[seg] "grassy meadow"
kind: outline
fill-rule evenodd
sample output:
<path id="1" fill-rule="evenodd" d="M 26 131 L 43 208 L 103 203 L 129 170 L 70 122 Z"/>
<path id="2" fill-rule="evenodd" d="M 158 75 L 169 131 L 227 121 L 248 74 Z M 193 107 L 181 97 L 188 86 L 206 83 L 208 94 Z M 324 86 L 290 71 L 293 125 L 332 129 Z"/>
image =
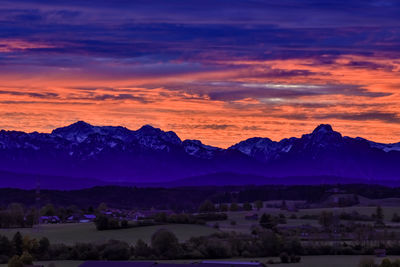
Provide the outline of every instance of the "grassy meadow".
<path id="1" fill-rule="evenodd" d="M 80 242 L 89 243 L 104 242 L 112 239 L 124 241 L 130 244 L 134 243 L 139 239 L 149 242 L 153 233 L 159 229 L 164 228 L 173 231 L 180 241 L 184 241 L 193 236 L 209 235 L 219 230 L 217 230 L 211 227 L 199 225 L 179 224 L 148 226 L 135 228 L 101 231 L 97 231 L 95 225 L 92 223 L 82 223 L 80 224 L 53 224 L 41 225 L 40 228 L 0 229 L 0 234 L 11 238 L 18 231 L 20 231 L 22 235 L 28 235 L 31 237 L 39 238 L 44 236 L 48 238 L 52 244 L 61 243 L 71 245 Z"/>
<path id="2" fill-rule="evenodd" d="M 266 264 L 267 266 L 288 267 L 340 267 L 357 267 L 360 260 L 367 256 L 351 255 L 328 255 L 324 256 L 303 256 L 300 263 L 293 263 L 283 264 L 279 263 L 279 258 L 250 258 L 228 259 L 221 259 L 217 261 L 258 261 L 263 263 L 267 263 L 271 259 L 277 263 L 271 264 Z M 79 261 L 45 261 L 43 262 L 35 262 L 35 264 L 43 265 L 46 267 L 51 263 L 53 263 L 58 267 L 77 267 L 83 262 Z M 158 261 L 156 262 L 171 263 L 189 263 L 196 262 L 196 260 L 166 260 L 164 261 Z M 378 265 L 384 258 L 378 258 L 374 257 L 375 261 Z M 389 260 L 399 259 L 400 256 L 388 256 Z M 0 265 L 0 267 L 7 267 L 7 264 Z"/>

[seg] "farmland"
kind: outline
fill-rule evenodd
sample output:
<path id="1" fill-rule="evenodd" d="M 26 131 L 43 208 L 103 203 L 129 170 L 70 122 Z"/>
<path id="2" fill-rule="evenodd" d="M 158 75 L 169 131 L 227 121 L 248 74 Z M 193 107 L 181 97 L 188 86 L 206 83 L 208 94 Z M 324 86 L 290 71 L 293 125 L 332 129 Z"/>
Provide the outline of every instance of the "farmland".
<path id="1" fill-rule="evenodd" d="M 296 263 L 284 264 L 280 263 L 276 266 L 283 267 L 318 267 L 322 266 L 327 267 L 335 267 L 339 266 L 348 267 L 356 267 L 361 259 L 366 256 L 352 255 L 328 255 L 326 256 L 306 256 L 302 257 L 302 261 L 300 263 Z M 37 264 L 41 264 L 47 266 L 51 263 L 55 263 L 56 267 L 78 267 L 83 261 L 43 261 L 41 262 L 34 262 Z M 273 257 L 271 258 L 250 258 L 228 259 L 220 259 L 220 261 L 257 261 L 265 263 L 272 259 L 275 262 L 279 262 L 279 258 Z M 170 263 L 190 263 L 198 260 L 165 260 L 163 261 L 159 261 L 157 262 Z M 383 258 L 375 258 L 375 262 L 378 264 L 381 262 Z M 399 259 L 400 257 L 395 256 L 391 257 L 386 257 L 391 260 L 395 259 Z M 2 264 L 0 267 L 5 267 L 8 265 Z"/>
<path id="2" fill-rule="evenodd" d="M 151 237 L 154 232 L 161 228 L 167 229 L 175 233 L 179 241 L 185 241 L 194 235 L 199 236 L 211 234 L 217 230 L 211 227 L 196 225 L 182 225 L 178 224 L 158 226 L 150 226 L 135 228 L 117 230 L 97 231 L 94 224 L 90 223 L 82 223 L 80 224 L 53 224 L 41 225 L 39 229 L 37 228 L 11 229 L 0 229 L 0 234 L 11 238 L 18 231 L 20 231 L 22 235 L 28 235 L 33 238 L 47 237 L 53 244 L 62 243 L 69 245 L 76 243 L 98 243 L 107 241 L 112 239 L 124 241 L 130 244 L 135 243 L 139 238 L 148 243 Z"/>

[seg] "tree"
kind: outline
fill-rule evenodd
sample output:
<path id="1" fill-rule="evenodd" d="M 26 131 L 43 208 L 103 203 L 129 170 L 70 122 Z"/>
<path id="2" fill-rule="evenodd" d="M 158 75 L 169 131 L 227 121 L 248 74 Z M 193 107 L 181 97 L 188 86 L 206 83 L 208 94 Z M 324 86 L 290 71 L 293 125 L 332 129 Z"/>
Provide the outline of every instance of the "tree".
<path id="1" fill-rule="evenodd" d="M 396 223 L 400 222 L 400 216 L 396 213 L 394 213 L 391 221 Z"/>
<path id="2" fill-rule="evenodd" d="M 48 204 L 41 209 L 41 215 L 44 216 L 55 216 L 56 212 L 54 207 L 53 205 L 49 203 L 50 204 Z"/>
<path id="3" fill-rule="evenodd" d="M 386 258 L 382 260 L 380 267 L 392 267 L 392 264 L 390 260 Z"/>
<path id="4" fill-rule="evenodd" d="M 27 226 L 32 227 L 36 223 L 38 219 L 36 215 L 36 209 L 33 208 L 31 209 L 30 210 L 26 216 L 26 220 L 25 221 Z"/>
<path id="5" fill-rule="evenodd" d="M 121 221 L 121 228 L 128 228 L 129 226 L 128 221 L 125 219 Z"/>
<path id="6" fill-rule="evenodd" d="M 226 204 L 220 204 L 219 207 L 219 211 L 224 212 L 228 211 L 228 205 Z"/>
<path id="7" fill-rule="evenodd" d="M 39 244 L 35 238 L 32 238 L 32 239 L 27 235 L 26 234 L 23 238 L 23 251 L 33 252 L 37 252 L 39 248 Z"/>
<path id="8" fill-rule="evenodd" d="M 282 250 L 282 242 L 278 235 L 276 234 L 271 230 L 264 230 L 259 233 L 260 245 L 261 248 L 263 253 L 262 256 L 274 256 L 279 255 L 279 252 L 283 251 Z"/>
<path id="9" fill-rule="evenodd" d="M 48 238 L 46 237 L 42 237 L 39 241 L 39 254 L 42 256 L 48 253 L 50 246 L 50 242 Z"/>
<path id="10" fill-rule="evenodd" d="M 276 220 L 269 214 L 264 213 L 261 217 L 259 222 L 260 226 L 266 229 L 274 229 L 276 226 Z"/>
<path id="11" fill-rule="evenodd" d="M 319 224 L 326 230 L 328 230 L 334 223 L 334 216 L 332 212 L 324 211 L 322 211 L 319 217 Z"/>
<path id="12" fill-rule="evenodd" d="M 238 211 L 239 209 L 239 207 L 237 203 L 233 202 L 234 203 L 231 203 L 230 207 L 230 211 Z"/>
<path id="13" fill-rule="evenodd" d="M 243 204 L 243 210 L 248 211 L 252 210 L 252 205 L 248 202 L 247 202 Z"/>
<path id="14" fill-rule="evenodd" d="M 115 240 L 111 240 L 109 241 L 108 241 L 102 254 L 103 258 L 107 260 L 128 260 L 130 257 L 130 250 L 129 245 L 125 242 Z"/>
<path id="15" fill-rule="evenodd" d="M 230 248 L 228 244 L 227 244 L 221 240 L 213 238 L 210 238 L 205 240 L 204 253 L 206 258 L 227 258 L 232 257 L 232 253 Z"/>
<path id="16" fill-rule="evenodd" d="M 280 255 L 281 264 L 282 263 L 289 263 L 289 256 L 286 252 L 282 252 Z"/>
<path id="17" fill-rule="evenodd" d="M 24 265 L 22 261 L 20 259 L 18 255 L 14 255 L 9 261 L 8 263 L 8 267 L 24 267 Z"/>
<path id="18" fill-rule="evenodd" d="M 400 267 L 400 259 L 397 259 L 392 262 L 392 267 Z"/>
<path id="19" fill-rule="evenodd" d="M 98 207 L 97 208 L 97 209 L 99 212 L 106 211 L 108 208 L 107 204 L 103 202 L 101 203 L 100 203 Z"/>
<path id="20" fill-rule="evenodd" d="M 24 208 L 21 204 L 17 203 L 13 203 L 8 206 L 8 210 L 11 218 L 11 224 L 18 227 L 24 227 Z"/>
<path id="21" fill-rule="evenodd" d="M 138 239 L 135 245 L 134 249 L 134 253 L 136 257 L 148 258 L 152 253 L 152 251 L 150 247 L 141 239 Z"/>
<path id="22" fill-rule="evenodd" d="M 381 206 L 377 206 L 376 211 L 375 217 L 376 221 L 376 224 L 382 225 L 384 224 L 383 219 L 384 221 L 384 216 L 383 211 Z"/>
<path id="23" fill-rule="evenodd" d="M 100 215 L 96 217 L 95 221 L 96 229 L 100 231 L 109 229 L 109 220 L 107 216 L 103 215 Z"/>
<path id="24" fill-rule="evenodd" d="M 156 213 L 154 216 L 154 220 L 157 222 L 166 223 L 168 221 L 168 217 L 166 213 L 164 212 L 158 212 L 160 213 Z"/>
<path id="25" fill-rule="evenodd" d="M 20 258 L 20 261 L 25 265 L 33 265 L 33 257 L 26 251 L 24 251 Z"/>
<path id="26" fill-rule="evenodd" d="M 15 251 L 16 255 L 22 255 L 23 251 L 23 239 L 21 233 L 18 231 L 13 237 L 13 238 L 12 242 L 15 249 Z"/>
<path id="27" fill-rule="evenodd" d="M 9 239 L 5 236 L 0 236 L 0 254 L 2 254 L 8 256 L 12 256 L 13 250 L 13 246 Z"/>
<path id="28" fill-rule="evenodd" d="M 287 207 L 286 200 L 282 200 L 281 206 L 281 210 L 287 210 Z"/>
<path id="29" fill-rule="evenodd" d="M 201 204 L 199 208 L 199 212 L 215 212 L 215 205 L 209 200 L 204 201 L 202 204 Z"/>
<path id="30" fill-rule="evenodd" d="M 151 245 L 155 252 L 162 257 L 170 259 L 176 257 L 178 253 L 179 249 L 179 245 L 178 240 L 174 233 L 166 229 L 160 229 L 154 233 L 151 238 Z"/>
<path id="31" fill-rule="evenodd" d="M 369 257 L 365 257 L 361 259 L 358 265 L 358 267 L 374 267 L 376 266 L 375 261 L 373 258 Z"/>
<path id="32" fill-rule="evenodd" d="M 259 210 L 262 208 L 263 208 L 263 202 L 260 200 L 256 200 L 254 204 L 258 211 Z"/>

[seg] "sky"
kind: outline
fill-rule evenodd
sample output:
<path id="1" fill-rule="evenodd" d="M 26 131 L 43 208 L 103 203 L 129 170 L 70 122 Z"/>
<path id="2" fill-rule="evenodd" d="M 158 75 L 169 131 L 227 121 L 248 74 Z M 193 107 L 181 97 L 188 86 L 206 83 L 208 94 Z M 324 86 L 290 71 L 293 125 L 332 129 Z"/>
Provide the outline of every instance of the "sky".
<path id="1" fill-rule="evenodd" d="M 337 0 L 333 1 L 313 0 L 248 1 L 228 0 L 168 0 L 104 1 L 15 0 L 9 1 L 0 0 L 0 129 L 44 132 L 82 120 L 95 125 L 122 125 L 134 130 L 145 124 L 176 132 L 182 139 L 198 139 L 207 144 L 224 147 L 254 136 L 266 137 L 277 140 L 310 132 L 319 124 L 328 123 L 344 135 L 365 137 L 373 141 L 391 143 L 400 141 L 400 2 L 392 0 Z"/>

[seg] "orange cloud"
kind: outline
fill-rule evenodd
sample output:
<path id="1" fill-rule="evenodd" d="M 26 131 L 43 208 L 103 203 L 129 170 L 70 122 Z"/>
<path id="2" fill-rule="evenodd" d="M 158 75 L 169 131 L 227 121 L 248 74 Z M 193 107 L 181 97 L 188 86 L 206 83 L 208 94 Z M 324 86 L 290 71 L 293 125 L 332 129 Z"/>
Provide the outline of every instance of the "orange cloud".
<path id="1" fill-rule="evenodd" d="M 126 76 L 122 78 L 75 70 L 54 69 L 47 73 L 20 74 L 16 73 L 1 75 L 2 85 L 0 89 L 0 128 L 28 131 L 38 130 L 47 132 L 54 128 L 79 120 L 101 125 L 122 125 L 135 130 L 144 124 L 151 124 L 166 130 L 173 130 L 183 139 L 199 139 L 208 144 L 226 147 L 246 138 L 257 136 L 262 136 L 277 140 L 287 137 L 297 136 L 310 131 L 319 123 L 332 123 L 335 129 L 348 136 L 360 136 L 382 142 L 400 142 L 400 99 L 399 94 L 400 78 L 398 74 L 400 63 L 395 60 L 354 56 L 342 56 L 330 64 L 320 64 L 311 59 L 305 60 L 293 59 L 283 60 L 223 62 L 228 66 L 236 66 L 222 70 L 200 72 L 139 78 Z M 37 46 L 21 43 L 8 44 L 7 49 L 29 49 Z"/>

